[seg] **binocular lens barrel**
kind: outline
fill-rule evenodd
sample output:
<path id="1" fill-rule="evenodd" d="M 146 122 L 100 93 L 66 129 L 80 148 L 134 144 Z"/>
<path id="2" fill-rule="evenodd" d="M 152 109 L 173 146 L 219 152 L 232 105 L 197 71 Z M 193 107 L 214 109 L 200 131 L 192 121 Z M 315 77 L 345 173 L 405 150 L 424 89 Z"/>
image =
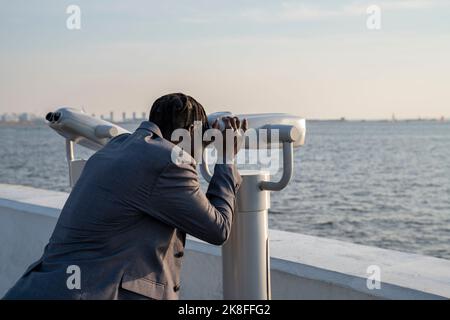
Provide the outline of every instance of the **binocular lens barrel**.
<path id="1" fill-rule="evenodd" d="M 45 119 L 50 122 L 53 123 L 58 122 L 58 121 L 61 117 L 61 113 L 59 112 L 50 112 L 46 115 Z"/>

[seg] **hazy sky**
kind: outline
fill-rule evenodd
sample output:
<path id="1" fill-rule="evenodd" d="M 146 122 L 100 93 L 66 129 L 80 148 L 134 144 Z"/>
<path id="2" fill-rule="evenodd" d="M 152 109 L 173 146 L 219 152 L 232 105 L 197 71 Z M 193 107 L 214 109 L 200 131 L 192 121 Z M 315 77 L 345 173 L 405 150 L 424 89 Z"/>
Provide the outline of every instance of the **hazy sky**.
<path id="1" fill-rule="evenodd" d="M 146 111 L 156 97 L 169 92 L 180 91 L 194 95 L 209 111 L 229 110 L 236 113 L 251 112 L 288 112 L 311 118 L 388 118 L 394 113 L 400 118 L 450 116 L 450 0 L 337 1 L 205 0 L 124 1 L 0 0 L 0 113 L 25 111 L 42 114 L 62 105 L 80 107 L 91 113 L 107 113 L 111 111 Z M 66 25 L 66 7 L 76 3 L 81 9 L 81 30 L 67 30 Z M 370 30 L 366 28 L 367 8 L 371 3 L 381 7 L 381 30 Z"/>

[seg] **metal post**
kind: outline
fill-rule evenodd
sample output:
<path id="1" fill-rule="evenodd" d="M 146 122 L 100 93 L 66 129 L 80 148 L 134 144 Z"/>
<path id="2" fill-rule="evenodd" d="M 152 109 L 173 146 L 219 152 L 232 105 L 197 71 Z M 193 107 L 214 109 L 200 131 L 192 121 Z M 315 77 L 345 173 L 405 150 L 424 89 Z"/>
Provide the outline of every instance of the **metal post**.
<path id="1" fill-rule="evenodd" d="M 71 139 L 66 139 L 66 156 L 68 164 L 69 172 L 69 183 L 70 187 L 74 187 L 74 186 L 78 180 L 84 168 L 84 166 L 86 162 L 86 160 L 81 159 L 75 160 L 74 155 L 74 143 Z"/>
<path id="2" fill-rule="evenodd" d="M 69 182 L 70 186 L 73 186 L 74 184 L 74 179 L 72 171 L 72 163 L 74 160 L 74 144 L 72 140 L 68 139 L 66 139 L 66 158 L 68 163 L 69 171 Z"/>
<path id="3" fill-rule="evenodd" d="M 268 210 L 270 206 L 270 191 L 280 191 L 288 184 L 292 176 L 293 166 L 293 144 L 288 134 L 283 133 L 283 173 L 281 179 L 277 182 L 270 182 L 268 173 L 257 171 L 240 171 L 243 181 L 237 196 L 237 205 L 230 237 L 222 248 L 223 280 L 223 287 L 224 299 L 235 299 L 262 300 L 271 299 L 270 276 L 270 262 L 268 228 Z M 285 132 L 292 132 L 286 126 Z"/>
<path id="4" fill-rule="evenodd" d="M 70 164 L 70 162 L 74 160 L 74 145 L 72 140 L 68 139 L 66 139 L 66 158 L 69 164 Z"/>
<path id="5" fill-rule="evenodd" d="M 224 299 L 239 299 L 266 300 L 271 298 L 270 287 L 270 268 L 269 249 L 268 226 L 268 210 L 270 206 L 270 192 L 263 190 L 259 187 L 260 183 L 269 179 L 269 174 L 261 171 L 240 171 L 243 181 L 237 196 L 237 207 L 234 215 L 234 219 L 231 233 L 229 238 L 222 248 L 223 274 L 223 289 Z"/>

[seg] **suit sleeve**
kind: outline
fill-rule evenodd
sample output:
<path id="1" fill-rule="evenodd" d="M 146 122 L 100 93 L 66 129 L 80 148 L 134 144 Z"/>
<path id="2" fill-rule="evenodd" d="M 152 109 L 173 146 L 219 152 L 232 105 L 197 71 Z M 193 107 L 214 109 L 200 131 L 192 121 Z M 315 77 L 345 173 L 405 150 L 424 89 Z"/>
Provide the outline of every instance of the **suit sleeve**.
<path id="1" fill-rule="evenodd" d="M 229 237 L 235 205 L 236 194 L 241 182 L 241 178 L 234 165 L 220 164 L 215 166 L 214 174 L 209 185 L 206 195 L 201 191 L 197 172 L 192 165 L 170 163 L 160 175 L 151 193 L 148 213 L 152 216 L 201 240 L 217 245 L 223 244 Z"/>

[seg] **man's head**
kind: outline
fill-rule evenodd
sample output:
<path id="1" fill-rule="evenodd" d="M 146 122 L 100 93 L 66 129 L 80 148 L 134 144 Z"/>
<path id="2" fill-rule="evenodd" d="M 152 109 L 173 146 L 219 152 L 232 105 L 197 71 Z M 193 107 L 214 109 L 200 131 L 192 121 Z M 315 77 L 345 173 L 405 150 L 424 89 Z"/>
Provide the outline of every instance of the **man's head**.
<path id="1" fill-rule="evenodd" d="M 159 127 L 164 138 L 170 141 L 173 131 L 177 129 L 184 129 L 192 131 L 195 121 L 201 121 L 204 132 L 208 127 L 208 123 L 205 111 L 202 105 L 190 96 L 180 93 L 174 93 L 172 94 L 164 95 L 156 100 L 153 104 L 150 112 L 149 121 L 155 123 Z"/>
<path id="2" fill-rule="evenodd" d="M 217 133 L 221 134 L 221 138 L 217 140 L 215 135 L 213 140 L 216 144 L 215 147 L 219 154 L 225 155 L 227 159 L 233 159 L 242 143 L 242 136 L 241 132 L 245 132 L 248 127 L 247 119 L 243 119 L 242 126 L 240 119 L 236 117 L 223 117 L 224 131 L 219 132 L 219 119 L 216 119 L 210 128 L 206 114 L 201 104 L 191 97 L 181 93 L 173 93 L 161 97 L 156 100 L 152 106 L 150 113 L 149 120 L 158 126 L 164 138 L 177 144 L 182 143 L 181 148 L 189 153 L 194 159 L 198 160 L 202 158 L 203 150 L 210 142 L 203 141 L 204 134 L 208 129 L 212 129 Z M 173 142 L 172 135 L 176 129 L 188 130 L 187 137 L 183 134 L 180 142 L 177 132 Z M 225 131 L 232 134 L 229 138 L 224 135 Z M 197 138 L 200 132 L 200 142 Z M 227 143 L 231 144 L 228 147 Z"/>

